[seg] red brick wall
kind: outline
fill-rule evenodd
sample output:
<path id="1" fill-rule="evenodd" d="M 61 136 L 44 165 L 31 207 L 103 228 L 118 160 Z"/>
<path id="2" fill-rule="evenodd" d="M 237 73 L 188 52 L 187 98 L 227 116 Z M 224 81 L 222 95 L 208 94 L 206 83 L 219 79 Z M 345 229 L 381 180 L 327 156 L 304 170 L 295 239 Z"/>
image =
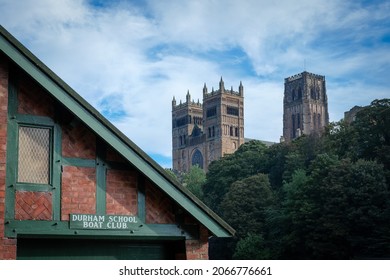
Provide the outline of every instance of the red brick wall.
<path id="1" fill-rule="evenodd" d="M 96 159 L 96 138 L 94 134 L 84 125 L 80 122 L 76 121 L 77 122 L 71 124 L 63 125 L 62 130 L 62 155 L 65 157 L 69 157 L 89 159 Z"/>
<path id="2" fill-rule="evenodd" d="M 200 235 L 199 240 L 186 240 L 186 255 L 188 260 L 207 260 L 208 258 L 208 240 L 209 234 L 207 228 L 205 228 L 202 224 L 200 227 Z"/>
<path id="3" fill-rule="evenodd" d="M 18 113 L 22 114 L 26 114 L 40 116 L 45 116 L 50 117 L 54 119 L 55 106 L 54 105 L 55 103 L 52 97 L 44 92 L 43 92 L 42 88 L 37 86 L 27 75 L 22 75 L 23 79 L 20 83 L 18 91 Z"/>
<path id="4" fill-rule="evenodd" d="M 173 210 L 173 204 L 172 200 L 165 195 L 161 190 L 157 188 L 153 185 L 147 180 L 146 181 L 145 191 L 146 195 L 146 223 L 168 224 L 176 222 L 175 221 Z"/>
<path id="5" fill-rule="evenodd" d="M 127 161 L 119 154 L 120 153 L 114 151 L 111 147 L 108 147 L 107 150 L 106 155 L 106 159 L 108 162 L 112 162 L 123 163 Z"/>
<path id="6" fill-rule="evenodd" d="M 95 168 L 64 166 L 62 176 L 61 211 L 61 220 L 69 220 L 69 213 L 82 214 L 96 214 L 96 173 Z"/>
<path id="7" fill-rule="evenodd" d="M 129 170 L 107 170 L 106 201 L 106 213 L 112 215 L 137 215 L 137 172 Z"/>
<path id="8" fill-rule="evenodd" d="M 8 80 L 9 74 L 8 69 L 8 61 L 0 52 L 0 259 L 16 259 L 16 239 L 9 239 L 4 237 L 4 230 L 5 208 L 5 188 L 6 166 L 6 152 L 7 122 L 8 100 Z"/>
<path id="9" fill-rule="evenodd" d="M 21 191 L 17 191 L 15 198 L 15 220 L 52 220 L 52 194 L 48 192 L 39 192 Z"/>

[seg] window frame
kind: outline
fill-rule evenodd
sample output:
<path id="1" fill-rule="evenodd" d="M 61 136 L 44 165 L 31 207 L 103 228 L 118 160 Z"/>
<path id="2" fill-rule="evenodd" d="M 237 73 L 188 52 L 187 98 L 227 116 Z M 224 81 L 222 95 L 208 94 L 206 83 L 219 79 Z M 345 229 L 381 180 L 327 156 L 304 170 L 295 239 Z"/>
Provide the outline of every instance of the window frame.
<path id="1" fill-rule="evenodd" d="M 53 186 L 53 150 L 54 126 L 41 125 L 26 123 L 17 123 L 16 130 L 16 159 L 17 157 L 16 164 L 16 186 L 20 186 L 24 185 L 35 186 L 39 188 L 44 188 L 48 186 Z M 20 152 L 20 128 L 22 127 L 42 129 L 46 129 L 49 130 L 49 147 L 48 145 L 49 150 L 48 155 L 49 153 L 48 166 L 48 183 L 40 183 L 19 181 L 19 176 L 20 160 L 19 156 Z"/>
<path id="2" fill-rule="evenodd" d="M 59 170 L 55 170 L 55 162 L 60 163 L 61 151 L 61 139 L 60 130 L 51 118 L 47 117 L 27 115 L 18 114 L 14 119 L 13 125 L 8 128 L 13 131 L 14 146 L 9 148 L 14 152 L 10 155 L 13 173 L 10 179 L 12 180 L 12 184 L 17 191 L 42 191 L 47 192 L 60 186 L 59 174 L 58 173 Z M 49 129 L 50 140 L 49 162 L 49 180 L 48 184 L 25 182 L 18 182 L 19 154 L 19 127 L 28 127 Z"/>
<path id="3" fill-rule="evenodd" d="M 20 73 L 11 71 L 8 87 L 8 103 L 7 122 L 6 176 L 5 181 L 6 185 L 5 204 L 5 219 L 11 221 L 15 219 L 15 211 L 16 195 L 18 191 L 39 192 L 43 192 L 50 193 L 52 197 L 52 219 L 60 222 L 61 210 L 61 189 L 62 155 L 62 134 L 60 124 L 56 123 L 53 117 L 24 114 L 18 112 L 18 93 Z M 19 137 L 19 126 L 51 127 L 51 144 L 50 177 L 51 178 L 49 184 L 18 183 L 17 180 Z"/>

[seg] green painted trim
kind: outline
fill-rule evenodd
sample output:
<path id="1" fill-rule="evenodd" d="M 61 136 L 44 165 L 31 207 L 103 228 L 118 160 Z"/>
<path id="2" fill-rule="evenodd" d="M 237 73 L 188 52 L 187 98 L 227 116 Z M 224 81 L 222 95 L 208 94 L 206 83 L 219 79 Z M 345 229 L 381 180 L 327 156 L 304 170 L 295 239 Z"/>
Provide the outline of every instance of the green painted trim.
<path id="1" fill-rule="evenodd" d="M 17 124 L 15 120 L 16 119 L 17 105 L 18 107 L 17 93 L 18 83 L 16 74 L 12 71 L 9 71 L 8 98 L 8 109 L 7 132 L 7 140 L 6 163 L 6 179 L 5 202 L 5 219 L 14 219 L 15 213 L 15 194 L 17 167 L 17 153 L 14 151 L 17 151 Z"/>
<path id="2" fill-rule="evenodd" d="M 188 191 L 184 188 L 171 181 L 168 174 L 156 163 L 120 131 L 116 128 L 72 89 L 7 32 L 1 28 L 0 31 L 0 48 L 3 52 L 55 98 L 86 124 L 88 127 L 108 143 L 113 148 L 117 151 L 141 172 L 147 176 L 152 182 L 158 186 L 169 196 L 174 200 L 218 237 L 230 237 L 234 234 L 234 230 L 225 222 L 209 209 L 200 201 Z"/>
<path id="3" fill-rule="evenodd" d="M 138 174 L 137 181 L 137 211 L 139 219 L 144 222 L 146 221 L 146 207 L 145 188 L 145 178 L 142 174 Z"/>
<path id="4" fill-rule="evenodd" d="M 127 237 L 148 238 L 152 237 L 157 238 L 177 238 L 196 239 L 200 237 L 197 234 L 200 228 L 192 226 L 188 226 L 184 228 L 180 228 L 176 225 L 172 224 L 136 224 L 128 230 L 121 230 L 117 231 L 109 230 L 95 230 L 69 229 L 69 221 L 25 221 L 7 220 L 5 223 L 5 237 L 17 238 L 20 235 L 50 235 L 73 236 L 77 237 L 82 236 L 87 236 L 91 238 L 102 237 Z"/>
<path id="5" fill-rule="evenodd" d="M 37 126 L 42 126 L 53 127 L 55 123 L 51 118 L 43 116 L 28 115 L 22 114 L 17 114 L 15 115 L 15 119 L 20 125 Z"/>
<path id="6" fill-rule="evenodd" d="M 60 220 L 61 214 L 61 186 L 62 164 L 62 133 L 61 129 L 59 125 L 55 124 L 53 130 L 53 157 L 52 170 L 53 168 L 52 175 L 52 190 L 53 198 L 52 196 L 53 210 L 53 220 Z"/>
<path id="7" fill-rule="evenodd" d="M 43 184 L 22 183 L 15 183 L 14 186 L 15 191 L 22 191 L 41 192 L 48 192 L 52 190 L 52 186 L 51 185 Z"/>
<path id="8" fill-rule="evenodd" d="M 73 158 L 71 158 L 63 157 L 62 160 L 62 165 L 65 166 L 85 167 L 94 168 L 96 167 L 96 160 L 94 159 Z"/>
<path id="9" fill-rule="evenodd" d="M 96 143 L 96 214 L 101 215 L 106 214 L 106 202 L 107 176 L 107 172 L 105 160 L 106 150 L 106 145 L 99 140 L 97 140 Z"/>
<path id="10" fill-rule="evenodd" d="M 13 219 L 15 214 L 15 199 L 16 191 L 47 192 L 52 193 L 52 215 L 53 219 L 60 219 L 61 171 L 61 131 L 59 126 L 49 117 L 27 115 L 17 114 L 18 102 L 18 83 L 17 85 L 18 75 L 14 72 L 10 72 L 8 96 L 9 97 L 8 112 L 7 145 L 7 167 L 6 183 L 7 187 L 6 216 L 7 219 Z M 18 131 L 20 126 L 40 127 L 50 129 L 50 135 L 51 139 L 50 148 L 50 175 L 49 184 L 44 184 L 22 183 L 17 182 L 18 156 Z"/>

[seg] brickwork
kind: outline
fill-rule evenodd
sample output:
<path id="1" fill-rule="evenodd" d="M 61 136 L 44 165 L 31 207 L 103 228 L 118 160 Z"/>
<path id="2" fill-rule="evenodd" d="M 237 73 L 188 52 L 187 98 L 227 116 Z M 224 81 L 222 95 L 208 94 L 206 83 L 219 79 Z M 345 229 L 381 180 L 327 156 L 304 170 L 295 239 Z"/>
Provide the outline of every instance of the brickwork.
<path id="1" fill-rule="evenodd" d="M 106 213 L 114 215 L 137 215 L 137 172 L 133 171 L 125 170 L 108 170 L 107 173 L 106 198 Z"/>
<path id="2" fill-rule="evenodd" d="M 96 173 L 95 168 L 76 167 L 70 166 L 64 166 L 62 176 L 61 210 L 61 220 L 69 220 L 69 213 L 86 214 L 96 214 Z"/>
<path id="3" fill-rule="evenodd" d="M 30 78 L 25 75 L 22 75 L 23 79 L 19 81 L 20 85 L 18 91 L 18 113 L 22 114 L 26 114 L 40 116 L 46 116 L 54 119 L 55 110 L 54 101 L 49 95 L 44 92 L 42 88 L 32 82 Z"/>
<path id="4" fill-rule="evenodd" d="M 15 220 L 52 220 L 52 194 L 47 192 L 37 192 L 21 191 L 17 191 L 15 198 Z"/>
<path id="5" fill-rule="evenodd" d="M 127 161 L 119 154 L 120 153 L 114 151 L 112 148 L 108 147 L 107 150 L 106 155 L 106 159 L 108 162 L 112 162 L 123 163 Z"/>
<path id="6" fill-rule="evenodd" d="M 6 153 L 7 131 L 7 122 L 8 100 L 8 79 L 9 75 L 8 68 L 8 61 L 6 57 L 0 52 L 0 259 L 16 259 L 16 239 L 9 239 L 4 237 L 4 230 L 5 208 L 5 194 L 6 162 Z"/>
<path id="7" fill-rule="evenodd" d="M 96 159 L 96 137 L 86 126 L 79 122 L 77 122 L 62 126 L 62 153 L 64 157 L 68 157 L 90 159 Z"/>
<path id="8" fill-rule="evenodd" d="M 201 225 L 200 228 L 200 236 L 199 240 L 186 240 L 186 255 L 188 260 L 207 260 L 208 258 L 208 240 L 209 234 L 207 228 Z"/>
<path id="9" fill-rule="evenodd" d="M 146 191 L 146 223 L 158 223 L 162 224 L 167 223 L 167 224 L 176 222 L 175 221 L 173 210 L 173 205 L 171 200 L 158 189 L 154 186 L 146 179 L 145 193 Z"/>

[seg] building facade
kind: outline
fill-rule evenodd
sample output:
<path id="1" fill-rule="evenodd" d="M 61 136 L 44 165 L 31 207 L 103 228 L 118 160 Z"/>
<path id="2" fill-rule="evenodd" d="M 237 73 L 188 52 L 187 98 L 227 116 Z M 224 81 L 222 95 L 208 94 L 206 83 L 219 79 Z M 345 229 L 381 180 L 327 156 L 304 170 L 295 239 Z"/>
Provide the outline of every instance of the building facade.
<path id="1" fill-rule="evenodd" d="M 0 259 L 208 259 L 208 240 L 210 236 L 230 237 L 235 233 L 232 229 L 185 188 L 172 180 L 166 172 L 129 139 L 102 116 L 79 95 L 49 69 L 0 25 L 0 249 Z"/>
<path id="2" fill-rule="evenodd" d="M 324 76 L 313 74 L 305 71 L 301 73 L 287 78 L 286 77 L 284 85 L 283 118 L 283 134 L 282 141 L 286 141 L 288 142 L 302 135 L 307 135 L 315 133 L 321 133 L 326 125 L 329 123 L 328 107 L 325 78 Z"/>
<path id="3" fill-rule="evenodd" d="M 176 99 L 172 99 L 172 134 L 173 170 L 181 172 L 188 172 L 192 166 L 197 165 L 206 171 L 210 163 L 215 160 L 220 158 L 226 154 L 234 153 L 244 142 L 244 105 L 243 101 L 244 95 L 242 82 L 240 83 L 238 91 L 230 90 L 225 89 L 224 82 L 221 76 L 218 90 L 209 92 L 205 83 L 203 90 L 203 103 L 193 101 L 189 92 L 187 93 L 185 102 L 177 104 Z"/>

